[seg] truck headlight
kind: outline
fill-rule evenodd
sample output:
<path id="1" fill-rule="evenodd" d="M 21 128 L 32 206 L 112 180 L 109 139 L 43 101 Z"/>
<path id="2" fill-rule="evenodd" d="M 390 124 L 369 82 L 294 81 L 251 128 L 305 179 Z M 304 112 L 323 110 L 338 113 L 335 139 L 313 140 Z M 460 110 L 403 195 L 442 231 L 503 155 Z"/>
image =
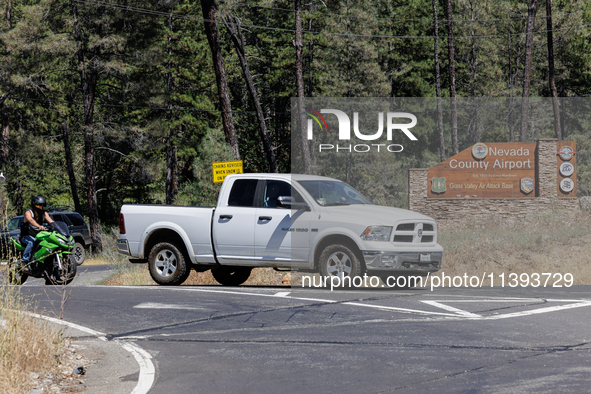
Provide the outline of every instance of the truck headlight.
<path id="1" fill-rule="evenodd" d="M 389 241 L 392 231 L 393 227 L 389 226 L 369 226 L 361 235 L 361 239 L 369 241 Z"/>

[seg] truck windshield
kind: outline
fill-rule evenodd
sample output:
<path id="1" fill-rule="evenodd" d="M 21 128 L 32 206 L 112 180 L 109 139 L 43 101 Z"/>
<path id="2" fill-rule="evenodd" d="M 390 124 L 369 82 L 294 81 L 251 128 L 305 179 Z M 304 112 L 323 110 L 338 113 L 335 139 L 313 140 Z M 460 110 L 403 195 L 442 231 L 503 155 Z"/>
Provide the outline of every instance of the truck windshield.
<path id="1" fill-rule="evenodd" d="M 339 181 L 321 180 L 313 180 L 311 181 L 299 181 L 299 183 L 316 201 L 319 205 L 324 206 L 346 205 L 355 204 L 373 204 L 373 203 L 347 184 Z"/>

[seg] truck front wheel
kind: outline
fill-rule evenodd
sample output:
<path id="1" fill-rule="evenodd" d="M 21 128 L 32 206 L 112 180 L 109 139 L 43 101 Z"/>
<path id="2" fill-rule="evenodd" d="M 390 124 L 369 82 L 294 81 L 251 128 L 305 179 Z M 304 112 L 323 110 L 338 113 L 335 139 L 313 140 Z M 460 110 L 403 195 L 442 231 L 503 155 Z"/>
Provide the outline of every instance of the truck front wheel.
<path id="1" fill-rule="evenodd" d="M 221 267 L 218 267 L 211 269 L 211 272 L 216 281 L 223 285 L 228 286 L 237 286 L 243 284 L 249 277 L 251 272 L 251 268 L 241 267 L 236 267 L 225 266 Z"/>
<path id="2" fill-rule="evenodd" d="M 186 280 L 190 273 L 190 269 L 181 250 L 173 243 L 167 242 L 163 242 L 155 245 L 150 252 L 149 257 L 149 271 L 151 276 L 155 282 L 161 285 L 180 285 Z"/>
<path id="3" fill-rule="evenodd" d="M 319 270 L 321 275 L 325 277 L 336 276 L 342 279 L 344 277 L 348 276 L 352 278 L 361 274 L 361 264 L 355 253 L 347 247 L 343 245 L 333 244 L 325 248 L 320 255 L 319 260 Z"/>

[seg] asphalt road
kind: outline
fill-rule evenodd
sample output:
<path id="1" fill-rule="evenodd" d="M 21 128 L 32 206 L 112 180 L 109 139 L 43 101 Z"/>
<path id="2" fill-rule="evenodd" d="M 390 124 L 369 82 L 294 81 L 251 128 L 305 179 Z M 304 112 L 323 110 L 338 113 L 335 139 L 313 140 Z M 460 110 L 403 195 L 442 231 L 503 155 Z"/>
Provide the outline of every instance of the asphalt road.
<path id="1" fill-rule="evenodd" d="M 588 392 L 591 370 L 591 286 L 577 286 L 569 288 L 417 289 L 404 290 L 334 291 L 300 290 L 287 287 L 223 287 L 219 286 L 141 287 L 80 286 L 75 288 L 65 311 L 66 320 L 106 333 L 109 341 L 122 340 L 131 341 L 151 355 L 156 366 L 156 378 L 150 393 L 385 393 L 391 392 L 450 393 Z M 50 298 L 55 303 L 59 296 L 38 286 L 24 286 L 23 291 L 37 298 L 41 307 L 50 310 Z"/>
<path id="2" fill-rule="evenodd" d="M 113 271 L 112 265 L 84 265 L 84 264 L 77 267 L 77 275 L 72 284 L 75 287 L 92 285 L 109 276 Z M 40 278 L 28 277 L 27 280 L 23 286 L 42 286 L 46 280 Z"/>

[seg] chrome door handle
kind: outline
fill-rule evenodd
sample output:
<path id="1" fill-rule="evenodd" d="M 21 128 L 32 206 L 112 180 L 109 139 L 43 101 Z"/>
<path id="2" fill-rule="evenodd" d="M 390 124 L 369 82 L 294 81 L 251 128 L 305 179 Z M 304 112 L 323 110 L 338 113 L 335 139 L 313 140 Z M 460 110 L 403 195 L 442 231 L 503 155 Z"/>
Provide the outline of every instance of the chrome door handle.
<path id="1" fill-rule="evenodd" d="M 233 218 L 233 215 L 220 215 L 220 217 L 218 217 L 222 220 L 226 220 L 226 219 L 228 220 Z"/>

